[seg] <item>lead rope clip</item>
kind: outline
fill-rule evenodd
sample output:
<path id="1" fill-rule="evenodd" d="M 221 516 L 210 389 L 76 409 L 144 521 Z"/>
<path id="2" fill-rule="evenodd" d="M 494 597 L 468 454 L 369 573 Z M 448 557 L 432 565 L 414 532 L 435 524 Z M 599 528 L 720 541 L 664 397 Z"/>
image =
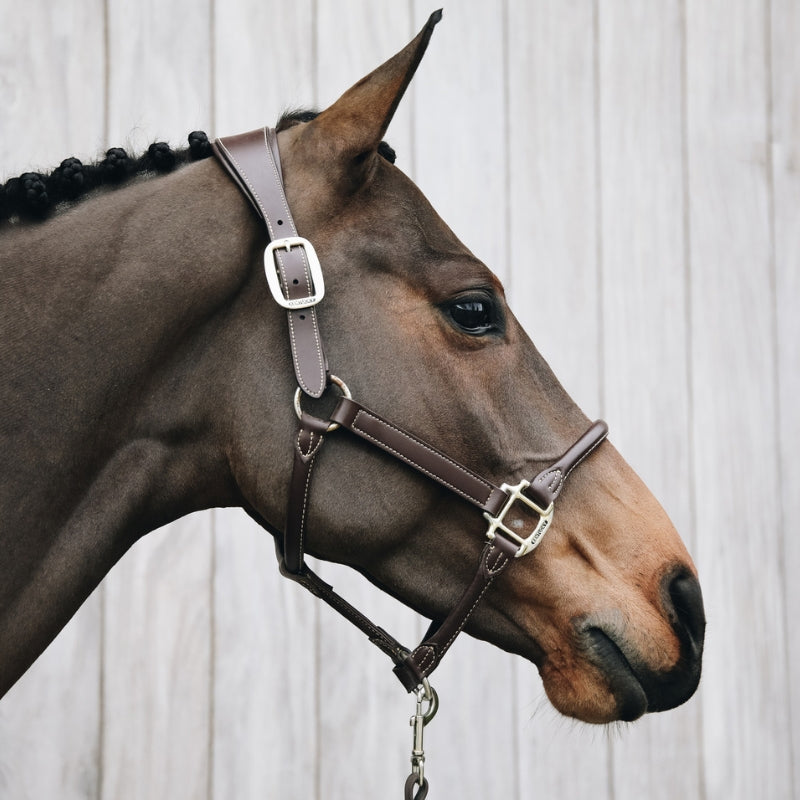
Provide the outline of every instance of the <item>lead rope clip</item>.
<path id="1" fill-rule="evenodd" d="M 425 800 L 428 793 L 428 782 L 424 775 L 424 768 L 425 756 L 423 744 L 423 737 L 424 727 L 434 718 L 439 706 L 438 696 L 436 692 L 430 685 L 427 679 L 423 679 L 422 684 L 416 689 L 416 708 L 415 713 L 410 719 L 410 725 L 412 729 L 412 741 L 411 760 L 412 770 L 406 781 L 405 788 L 405 800 Z M 428 706 L 423 710 L 425 702 Z"/>

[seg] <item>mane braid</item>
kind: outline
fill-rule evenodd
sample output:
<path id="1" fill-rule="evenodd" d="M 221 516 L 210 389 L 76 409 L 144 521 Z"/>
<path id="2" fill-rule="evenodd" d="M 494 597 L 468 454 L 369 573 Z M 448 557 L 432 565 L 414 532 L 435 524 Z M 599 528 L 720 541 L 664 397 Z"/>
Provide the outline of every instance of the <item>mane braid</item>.
<path id="1" fill-rule="evenodd" d="M 103 159 L 91 164 L 84 164 L 75 157 L 64 159 L 59 166 L 48 173 L 26 172 L 0 185 L 0 224 L 12 220 L 40 221 L 45 219 L 60 205 L 74 202 L 98 187 L 117 186 L 134 176 L 149 174 L 165 174 L 189 162 L 205 159 L 212 155 L 211 144 L 203 131 L 194 131 L 188 135 L 188 147 L 173 151 L 166 142 L 155 142 L 138 158 L 131 157 L 123 148 L 113 147 L 107 150 Z M 275 127 L 280 131 L 313 120 L 319 112 L 307 109 L 286 110 Z M 378 145 L 378 153 L 393 165 L 396 159 L 396 153 L 385 141 Z"/>
<path id="2" fill-rule="evenodd" d="M 173 151 L 166 142 L 154 142 L 139 158 L 132 158 L 123 148 L 110 148 L 103 159 L 91 164 L 83 164 L 79 159 L 72 157 L 66 159 L 49 173 L 26 172 L 0 185 L 0 223 L 15 219 L 37 221 L 45 219 L 59 205 L 76 201 L 89 192 L 99 187 L 120 185 L 133 176 L 149 174 L 165 174 L 186 163 L 204 159 L 212 155 L 211 144 L 203 131 L 194 131 L 188 135 L 188 147 Z"/>

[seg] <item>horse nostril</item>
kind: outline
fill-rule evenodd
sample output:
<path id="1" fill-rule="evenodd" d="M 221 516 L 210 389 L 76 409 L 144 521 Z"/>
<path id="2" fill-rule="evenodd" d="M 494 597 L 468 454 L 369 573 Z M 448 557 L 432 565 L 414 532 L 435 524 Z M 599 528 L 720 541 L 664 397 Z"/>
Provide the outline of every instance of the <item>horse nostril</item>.
<path id="1" fill-rule="evenodd" d="M 671 618 L 679 636 L 684 641 L 688 638 L 688 643 L 697 655 L 702 649 L 706 622 L 701 589 L 698 580 L 692 575 L 685 572 L 681 572 L 667 577 L 666 581 L 667 611 Z"/>

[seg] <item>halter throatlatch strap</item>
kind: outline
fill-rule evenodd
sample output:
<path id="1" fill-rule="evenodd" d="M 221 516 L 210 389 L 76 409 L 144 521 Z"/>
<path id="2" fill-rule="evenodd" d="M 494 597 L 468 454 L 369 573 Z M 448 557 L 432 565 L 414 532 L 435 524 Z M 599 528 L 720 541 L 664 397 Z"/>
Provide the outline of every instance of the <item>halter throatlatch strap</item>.
<path id="1" fill-rule="evenodd" d="M 328 369 L 323 349 L 314 305 L 323 297 L 324 286 L 316 255 L 307 240 L 299 238 L 284 193 L 276 133 L 274 129 L 263 128 L 244 134 L 216 139 L 212 145 L 215 154 L 265 222 L 271 242 L 265 253 L 265 269 L 270 287 L 276 300 L 287 309 L 290 342 L 297 381 L 304 392 L 313 397 L 320 397 L 325 390 L 328 378 Z"/>

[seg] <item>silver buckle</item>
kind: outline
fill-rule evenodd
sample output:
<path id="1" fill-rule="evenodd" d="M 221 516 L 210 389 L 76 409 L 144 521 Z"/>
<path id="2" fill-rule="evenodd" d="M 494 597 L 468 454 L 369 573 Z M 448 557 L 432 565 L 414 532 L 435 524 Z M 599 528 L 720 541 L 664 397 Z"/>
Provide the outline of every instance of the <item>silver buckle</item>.
<path id="1" fill-rule="evenodd" d="M 554 507 L 552 501 L 547 509 L 542 509 L 522 492 L 531 485 L 529 481 L 523 479 L 519 484 L 512 486 L 504 483 L 500 488 L 510 496 L 496 518 L 484 511 L 484 517 L 488 520 L 489 524 L 486 535 L 489 540 L 494 540 L 497 529 L 501 529 L 504 534 L 520 545 L 515 555 L 518 558 L 530 552 L 537 547 L 552 521 Z M 522 537 L 509 528 L 504 522 L 505 515 L 518 499 L 520 500 L 538 515 L 540 519 L 533 531 L 526 537 Z"/>
<path id="2" fill-rule="evenodd" d="M 289 310 L 296 310 L 312 307 L 321 301 L 324 296 L 324 282 L 321 266 L 317 255 L 311 243 L 303 237 L 288 237 L 271 241 L 264 252 L 264 264 L 267 283 L 275 301 L 281 306 Z M 303 247 L 310 272 L 313 292 L 310 296 L 291 299 L 286 298 L 283 292 L 278 275 L 279 265 L 275 251 L 281 249 L 289 251 L 294 247 Z"/>

